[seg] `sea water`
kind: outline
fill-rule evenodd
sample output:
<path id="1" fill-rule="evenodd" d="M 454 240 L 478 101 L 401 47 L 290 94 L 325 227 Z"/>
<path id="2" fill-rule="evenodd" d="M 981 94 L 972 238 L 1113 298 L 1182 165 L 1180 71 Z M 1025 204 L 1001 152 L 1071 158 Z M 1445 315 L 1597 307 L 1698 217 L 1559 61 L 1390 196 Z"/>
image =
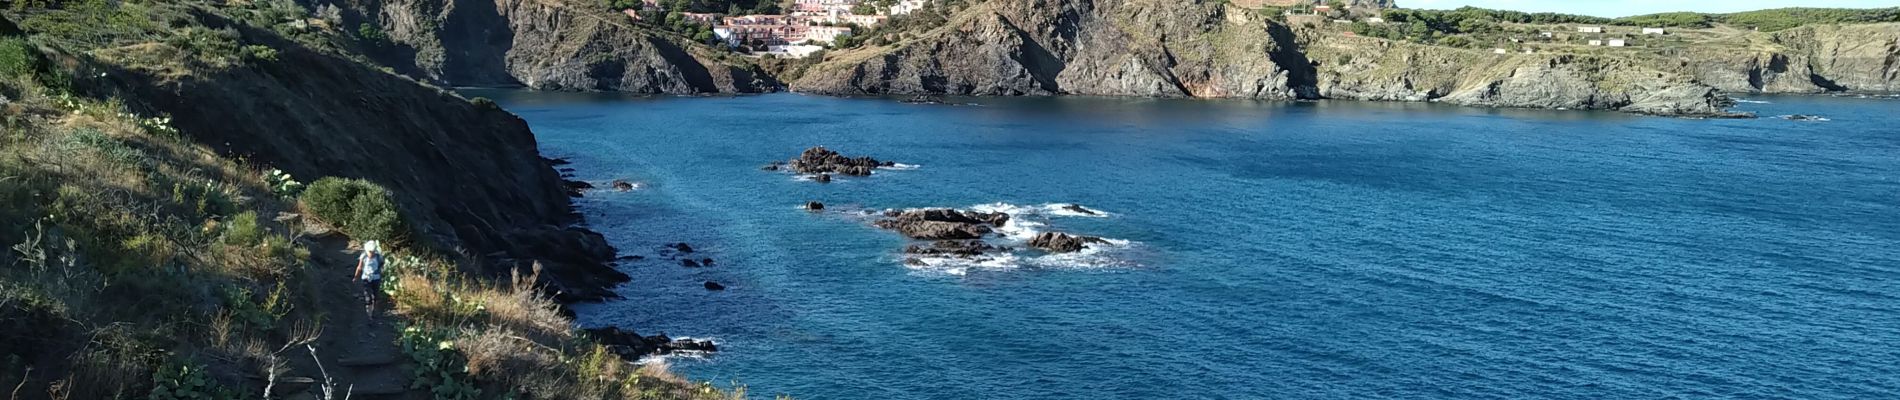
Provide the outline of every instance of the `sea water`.
<path id="1" fill-rule="evenodd" d="M 695 380 L 811 399 L 1498 398 L 1891 398 L 1900 393 L 1900 114 L 1900 100 L 1770 96 L 1740 105 L 1760 119 L 1696 120 L 1597 112 L 1476 109 L 1424 104 L 1060 98 L 954 99 L 944 106 L 783 94 L 740 97 L 676 98 L 482 91 L 531 123 L 545 155 L 570 159 L 575 178 L 603 186 L 618 178 L 641 184 L 635 191 L 594 190 L 578 202 L 590 223 L 629 256 L 625 300 L 578 306 L 581 323 L 716 340 L 718 354 L 668 359 L 673 370 Z M 1009 245 L 1037 232 L 1060 231 L 1112 239 L 1083 253 L 1054 255 L 1023 251 L 981 262 L 906 263 L 904 238 L 869 225 L 878 210 L 943 207 L 1012 212 L 1018 216 L 995 240 Z M 822 184 L 759 168 L 816 145 L 905 165 Z M 689 242 L 712 267 L 685 268 L 661 247 Z M 801 210 L 807 200 L 826 203 L 824 213 Z M 1827 120 L 1794 121 L 1774 116 L 1819 115 Z M 1071 203 L 1100 214 L 1068 212 Z"/>

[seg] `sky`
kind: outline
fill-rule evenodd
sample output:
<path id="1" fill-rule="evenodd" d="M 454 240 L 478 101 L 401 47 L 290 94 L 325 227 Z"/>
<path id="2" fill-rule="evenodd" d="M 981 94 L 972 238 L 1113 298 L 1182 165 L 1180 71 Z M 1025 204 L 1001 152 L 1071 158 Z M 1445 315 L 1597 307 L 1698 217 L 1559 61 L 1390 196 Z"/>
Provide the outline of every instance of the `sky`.
<path id="1" fill-rule="evenodd" d="M 1880 8 L 1900 6 L 1900 0 L 1397 0 L 1398 6 L 1406 8 L 1435 9 L 1448 9 L 1466 6 L 1534 12 L 1556 12 L 1609 17 L 1615 17 L 1677 11 L 1689 11 L 1719 13 L 1775 8 L 1794 7 Z"/>

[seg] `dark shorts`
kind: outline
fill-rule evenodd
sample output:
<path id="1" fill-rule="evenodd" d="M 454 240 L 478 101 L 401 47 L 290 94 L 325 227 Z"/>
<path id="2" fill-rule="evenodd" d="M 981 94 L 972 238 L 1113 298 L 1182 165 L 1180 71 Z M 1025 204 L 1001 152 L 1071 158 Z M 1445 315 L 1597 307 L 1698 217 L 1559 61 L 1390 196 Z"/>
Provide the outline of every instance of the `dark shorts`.
<path id="1" fill-rule="evenodd" d="M 361 281 L 363 285 L 362 290 L 366 302 L 370 302 L 374 300 L 381 289 L 381 285 L 380 280 L 364 280 Z"/>

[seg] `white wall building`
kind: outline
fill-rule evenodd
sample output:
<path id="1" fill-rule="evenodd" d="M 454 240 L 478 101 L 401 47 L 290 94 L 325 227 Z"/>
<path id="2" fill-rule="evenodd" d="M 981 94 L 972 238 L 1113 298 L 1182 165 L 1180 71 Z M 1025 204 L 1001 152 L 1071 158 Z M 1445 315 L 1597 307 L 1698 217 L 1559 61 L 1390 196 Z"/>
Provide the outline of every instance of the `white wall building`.
<path id="1" fill-rule="evenodd" d="M 925 6 L 927 0 L 901 0 L 889 8 L 888 15 L 906 15 L 921 9 Z"/>
<path id="2" fill-rule="evenodd" d="M 1613 39 L 1608 41 L 1608 46 L 1613 47 L 1625 47 L 1628 43 L 1622 39 Z"/>
<path id="3" fill-rule="evenodd" d="M 1599 26 L 1584 26 L 1576 28 L 1579 33 L 1604 33 L 1604 28 Z"/>
<path id="4" fill-rule="evenodd" d="M 1665 35 L 1666 33 L 1665 28 L 1642 28 L 1642 34 L 1647 35 Z"/>

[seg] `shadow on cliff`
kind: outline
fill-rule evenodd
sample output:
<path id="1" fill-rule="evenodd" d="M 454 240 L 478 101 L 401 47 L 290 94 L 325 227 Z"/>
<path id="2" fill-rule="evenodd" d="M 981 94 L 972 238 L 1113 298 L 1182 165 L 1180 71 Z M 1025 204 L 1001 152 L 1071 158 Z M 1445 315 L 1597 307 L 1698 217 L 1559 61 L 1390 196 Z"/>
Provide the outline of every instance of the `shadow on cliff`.
<path id="1" fill-rule="evenodd" d="M 448 91 L 424 85 L 327 52 L 314 50 L 269 32 L 202 13 L 195 16 L 207 26 L 236 28 L 247 43 L 264 44 L 278 51 L 275 61 L 252 61 L 226 68 L 195 68 L 186 76 L 153 74 L 147 70 L 96 62 L 106 72 L 93 79 L 75 79 L 75 89 L 90 95 L 121 98 L 136 112 L 171 116 L 173 124 L 192 139 L 234 158 L 245 159 L 261 168 L 278 168 L 307 183 L 323 176 L 361 178 L 383 185 L 399 196 L 405 214 L 415 223 L 419 239 L 482 273 L 501 275 L 540 262 L 551 287 L 565 301 L 596 300 L 612 296 L 610 287 L 628 278 L 607 265 L 615 253 L 600 235 L 572 226 L 580 222 L 572 209 L 565 184 L 547 160 L 539 156 L 535 139 L 524 121 L 500 108 L 478 106 Z"/>
<path id="2" fill-rule="evenodd" d="M 1267 30 L 1277 47 L 1269 52 L 1269 59 L 1288 72 L 1288 89 L 1292 91 L 1296 98 L 1309 100 L 1321 98 L 1318 88 L 1318 73 L 1316 63 L 1308 58 L 1301 46 L 1296 34 L 1287 26 L 1276 23 L 1268 23 Z"/>

